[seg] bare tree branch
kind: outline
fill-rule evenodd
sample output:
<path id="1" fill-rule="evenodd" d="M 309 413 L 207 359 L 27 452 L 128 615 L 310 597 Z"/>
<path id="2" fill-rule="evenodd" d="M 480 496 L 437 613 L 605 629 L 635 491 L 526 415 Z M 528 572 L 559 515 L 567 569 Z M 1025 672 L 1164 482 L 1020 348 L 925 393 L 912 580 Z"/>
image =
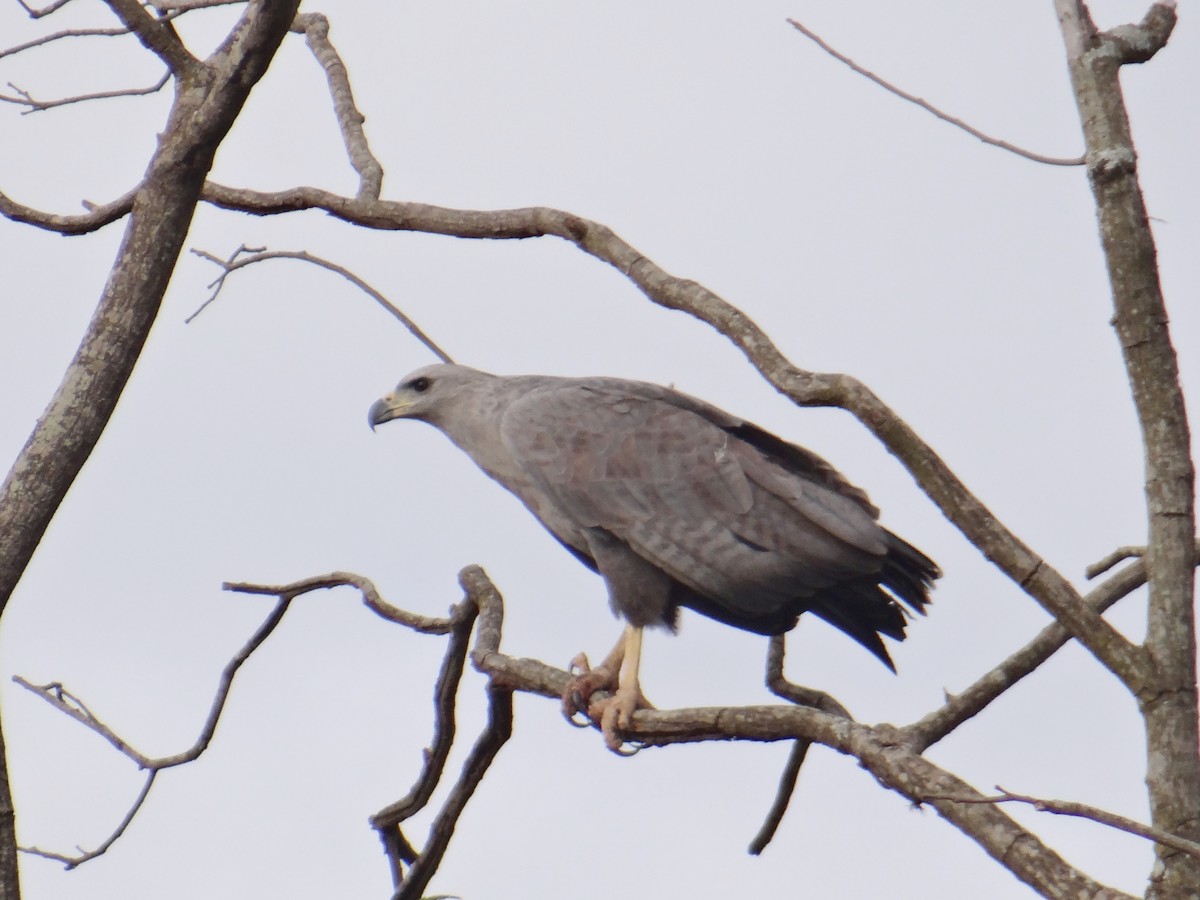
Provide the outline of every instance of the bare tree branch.
<path id="1" fill-rule="evenodd" d="M 0 610 L 2 614 L 57 509 L 103 433 L 154 322 L 216 152 L 254 86 L 266 70 L 295 15 L 298 0 L 252 0 L 235 29 L 237 37 L 212 56 L 210 65 L 196 63 L 167 23 L 156 22 L 133 0 L 108 0 L 125 25 L 170 66 L 180 82 L 166 125 L 146 170 L 145 180 L 133 196 L 129 221 L 106 284 L 81 343 L 59 386 L 0 487 L 0 533 L 4 534 L 5 551 L 0 557 Z M 19 898 L 14 820 L 4 812 L 13 808 L 6 773 L 0 780 L 0 867 L 0 900 Z M 0 196 L 0 211 L 20 220 L 27 210 Z"/>
<path id="2" fill-rule="evenodd" d="M 1006 815 L 977 816 L 982 810 L 1000 811 L 993 805 L 970 806 L 938 799 L 945 796 L 964 797 L 984 796 L 922 756 L 906 740 L 902 730 L 886 725 L 868 726 L 812 708 L 800 706 L 753 706 L 747 707 L 637 711 L 623 736 L 651 746 L 719 740 L 757 741 L 802 740 L 821 744 L 853 757 L 884 785 L 918 804 L 928 803 L 1023 882 L 1047 896 L 1080 896 L 1108 900 L 1130 896 L 1095 882 L 1061 859 L 1056 853 Z M 475 667 L 486 674 L 494 687 L 537 694 L 558 700 L 570 677 L 566 671 L 555 669 L 537 660 L 508 657 L 499 649 L 503 616 L 503 599 L 479 566 L 469 566 L 460 573 L 460 581 L 479 606 L 475 646 L 470 653 Z"/>
<path id="3" fill-rule="evenodd" d="M 141 791 L 120 823 L 105 841 L 94 850 L 68 855 L 36 848 L 19 848 L 22 852 L 61 861 L 70 869 L 104 854 L 123 834 L 146 800 L 158 772 L 194 761 L 203 754 L 211 742 L 238 670 L 276 628 L 287 611 L 291 596 L 282 596 L 268 616 L 223 669 L 209 713 L 199 736 L 192 746 L 183 752 L 160 758 L 149 757 L 134 748 L 94 714 L 84 702 L 56 682 L 37 687 L 18 675 L 13 680 L 101 737 L 142 769 L 148 770 L 148 776 Z"/>
<path id="4" fill-rule="evenodd" d="M 104 0 L 127 28 L 132 31 L 145 48 L 158 56 L 170 72 L 181 78 L 193 79 L 202 65 L 187 49 L 172 27 L 165 21 L 149 14 L 138 0 Z"/>
<path id="5" fill-rule="evenodd" d="M 752 840 L 747 851 L 752 855 L 760 855 L 773 838 L 793 796 L 800 772 L 812 742 L 801 739 L 794 742 L 780 777 L 775 799 L 759 831 Z"/>
<path id="6" fill-rule="evenodd" d="M 946 704 L 904 729 L 914 746 L 922 750 L 943 738 L 965 721 L 979 713 L 1011 687 L 1038 668 L 1071 639 L 1070 633 L 1057 621 L 1046 627 L 1031 641 L 960 693 L 948 695 Z M 1146 583 L 1146 571 L 1144 560 L 1139 559 L 1089 592 L 1084 599 L 1097 613 L 1101 613 Z M 1200 542 L 1195 547 L 1195 565 L 1200 566 Z"/>
<path id="7" fill-rule="evenodd" d="M 1119 563 L 1129 558 L 1143 558 L 1147 549 L 1143 546 L 1121 546 L 1099 561 L 1085 568 L 1085 577 L 1091 580 L 1106 572 Z"/>
<path id="8" fill-rule="evenodd" d="M 452 611 L 453 626 L 434 689 L 434 737 L 425 753 L 423 767 L 410 792 L 371 817 L 371 824 L 379 834 L 391 864 L 394 887 L 399 888 L 405 880 L 405 866 L 413 866 L 423 855 L 414 849 L 403 833 L 400 825 L 427 805 L 442 776 L 456 733 L 455 698 L 464 668 L 471 630 L 478 612 L 477 607 L 469 596 Z M 431 873 L 440 861 L 440 854 L 437 862 L 427 859 L 427 867 Z"/>
<path id="9" fill-rule="evenodd" d="M 1177 20 L 1174 1 L 1153 3 L 1141 24 L 1098 33 L 1084 0 L 1055 0 L 1073 90 L 1086 145 L 1087 171 L 1094 198 L 1115 311 L 1112 320 L 1122 350 L 1145 450 L 1148 537 L 1145 561 L 1148 580 L 1148 611 L 1145 678 L 1135 690 L 1144 719 L 1148 746 L 1147 783 L 1154 826 L 1200 843 L 1200 728 L 1197 721 L 1196 642 L 1194 599 L 1195 475 L 1188 418 L 1157 265 L 1156 248 L 1137 174 L 1137 158 L 1119 77 L 1122 65 L 1144 62 L 1165 45 Z M 1194 858 L 1159 846 L 1156 850 L 1159 864 L 1148 896 L 1170 900 L 1192 897 L 1200 880 L 1200 866 Z"/>
<path id="10" fill-rule="evenodd" d="M 290 597 L 283 597 L 244 645 L 224 667 L 206 720 L 197 739 L 191 747 L 179 753 L 164 757 L 149 757 L 134 748 L 94 714 L 80 699 L 68 691 L 58 681 L 37 687 L 18 675 L 13 677 L 13 681 L 40 697 L 62 712 L 102 737 L 117 750 L 137 764 L 139 768 L 157 771 L 191 762 L 200 757 L 210 744 L 238 670 L 279 624 L 287 610 Z"/>
<path id="11" fill-rule="evenodd" d="M 948 796 L 940 799 L 958 803 L 999 803 L 1016 802 L 1030 805 L 1039 811 L 1066 816 L 1082 818 L 1146 839 L 1200 860 L 1200 844 L 1191 841 L 1163 830 L 1093 806 L 1071 801 L 1051 800 L 1012 793 L 997 784 L 998 795 L 985 797 L 956 797 Z"/>
<path id="12" fill-rule="evenodd" d="M 0 94 L 0 101 L 28 107 L 21 113 L 25 115 L 72 104 L 97 100 L 149 95 L 159 92 L 170 79 L 171 75 L 168 71 L 153 85 L 146 88 L 130 88 L 84 94 L 51 100 L 37 100 L 26 91 L 9 82 L 9 86 L 19 95 L 14 97 Z"/>
<path id="13" fill-rule="evenodd" d="M 394 317 L 420 342 L 444 363 L 454 362 L 415 322 L 380 292 L 346 268 L 303 251 L 268 251 L 264 248 L 250 249 L 243 245 L 225 260 L 205 251 L 193 249 L 194 254 L 222 267 L 223 273 L 209 285 L 213 288 L 213 293 L 198 309 L 185 319 L 185 323 L 190 323 L 216 299 L 224 285 L 227 276 L 240 268 L 270 259 L 290 259 L 311 263 L 341 276 L 366 293 Z M 253 255 L 242 256 L 243 252 Z"/>
<path id="14" fill-rule="evenodd" d="M 97 205 L 85 204 L 90 210 L 87 214 L 67 215 L 46 212 L 21 204 L 0 191 L 0 214 L 15 222 L 26 224 L 65 235 L 74 236 L 91 233 L 126 216 L 133 207 L 134 199 L 141 188 L 140 184 L 138 187 L 119 198 L 106 204 Z"/>
<path id="15" fill-rule="evenodd" d="M 806 706 L 854 721 L 853 717 L 841 703 L 827 693 L 793 683 L 787 680 L 784 674 L 784 667 L 786 647 L 786 634 L 769 637 L 765 684 L 775 695 L 798 705 Z"/>
<path id="16" fill-rule="evenodd" d="M 920 98 L 903 90 L 863 67 L 828 44 L 812 31 L 794 19 L 787 19 L 788 23 L 832 57 L 891 93 L 927 111 L 939 119 L 960 129 L 986 143 L 1039 163 L 1058 166 L 1078 166 L 1084 163 L 1084 157 L 1063 158 L 1046 156 L 1025 150 L 1008 142 L 989 136 L 961 120 L 942 111 Z"/>
<path id="17" fill-rule="evenodd" d="M 291 599 L 311 591 L 346 586 L 359 590 L 365 606 L 383 618 L 424 634 L 446 634 L 451 632 L 455 625 L 455 617 L 432 617 L 415 614 L 388 603 L 369 579 L 353 573 L 339 571 L 325 575 L 315 576 L 285 585 L 275 586 L 236 582 L 223 583 L 222 590 L 259 595 L 270 595 Z"/>
<path id="18" fill-rule="evenodd" d="M 1106 46 L 1117 51 L 1117 57 L 1121 65 L 1145 63 L 1165 47 L 1176 25 L 1177 17 L 1175 0 L 1165 0 L 1152 4 L 1140 23 L 1136 25 L 1120 25 L 1102 34 Z"/>
<path id="19" fill-rule="evenodd" d="M 479 785 L 499 750 L 512 734 L 512 691 L 490 684 L 487 688 L 488 702 L 488 720 L 464 763 L 461 774 L 434 820 L 426 846 L 414 862 L 406 877 L 393 896 L 394 900 L 418 900 L 443 857 L 463 810 Z"/>
<path id="20" fill-rule="evenodd" d="M 247 0 L 147 0 L 147 6 L 164 15 L 178 14 L 195 10 L 242 4 Z"/>
<path id="21" fill-rule="evenodd" d="M 55 12 L 68 4 L 72 0 L 56 0 L 45 7 L 39 9 L 31 6 L 23 0 L 15 0 L 33 19 L 38 19 L 51 14 Z"/>
<path id="22" fill-rule="evenodd" d="M 87 705 L 58 682 L 38 686 L 17 675 L 13 680 L 104 739 L 118 751 L 149 773 L 141 791 L 114 832 L 95 850 L 69 855 L 34 847 L 19 849 L 23 852 L 63 862 L 70 869 L 102 855 L 119 839 L 144 803 L 158 773 L 165 769 L 193 762 L 203 754 L 211 743 L 238 670 L 274 631 L 296 597 L 313 591 L 346 586 L 355 588 L 361 593 L 364 604 L 383 618 L 424 634 L 452 634 L 444 668 L 452 665 L 452 657 L 457 656 L 457 673 L 438 677 L 439 723 L 448 722 L 450 731 L 438 765 L 438 777 L 453 737 L 453 695 L 460 676 L 476 608 L 470 598 L 457 606 L 447 619 L 421 616 L 396 607 L 384 600 L 370 580 L 352 573 L 336 572 L 278 586 L 226 582 L 222 589 L 250 594 L 275 596 L 277 601 L 271 612 L 223 668 L 208 715 L 195 742 L 187 750 L 168 756 L 150 757 L 136 749 L 93 713 Z M 375 818 L 381 823 L 397 824 L 403 817 L 392 822 L 388 818 L 390 807 Z M 429 791 L 436 785 L 436 775 Z M 421 808 L 429 799 L 425 795 Z M 386 824 L 376 824 L 382 830 Z"/>
<path id="23" fill-rule="evenodd" d="M 397 900 L 418 899 L 441 862 L 461 814 L 499 750 L 511 734 L 512 720 L 511 690 L 494 683 L 488 685 L 489 720 L 470 753 L 459 778 L 436 817 L 423 850 L 416 851 L 399 826 L 426 806 L 440 780 L 455 737 L 455 697 L 461 677 L 470 636 L 480 610 L 479 597 L 484 596 L 494 620 L 499 595 L 493 587 L 465 569 L 460 579 L 466 595 L 445 620 L 421 616 L 398 608 L 384 601 L 369 578 L 341 571 L 279 586 L 238 583 L 225 585 L 226 590 L 278 596 L 281 604 L 309 591 L 340 586 L 353 586 L 360 591 L 367 606 L 385 618 L 423 633 L 451 635 L 435 685 L 435 734 L 417 779 L 408 794 L 371 817 L 371 823 L 383 841 L 393 875 Z"/>
<path id="24" fill-rule="evenodd" d="M 382 166 L 371 152 L 363 127 L 365 117 L 355 103 L 346 67 L 328 37 L 329 23 L 325 16 L 314 13 L 305 13 L 297 16 L 291 30 L 304 34 L 311 51 L 325 71 L 338 122 L 349 158 L 360 179 L 358 197 L 379 199 L 384 174 Z"/>
<path id="25" fill-rule="evenodd" d="M 124 833 L 143 805 L 153 785 L 159 770 L 153 769 L 147 773 L 142 789 L 122 820 L 114 830 L 96 849 L 72 855 L 68 855 L 35 847 L 23 847 L 17 848 L 23 853 L 62 862 L 68 871 L 104 854 Z"/>
<path id="26" fill-rule="evenodd" d="M 69 29 L 45 35 L 17 45 L 0 50 L 0 59 L 69 38 L 99 36 L 123 36 L 132 33 L 126 28 L 91 28 L 89 29 Z"/>

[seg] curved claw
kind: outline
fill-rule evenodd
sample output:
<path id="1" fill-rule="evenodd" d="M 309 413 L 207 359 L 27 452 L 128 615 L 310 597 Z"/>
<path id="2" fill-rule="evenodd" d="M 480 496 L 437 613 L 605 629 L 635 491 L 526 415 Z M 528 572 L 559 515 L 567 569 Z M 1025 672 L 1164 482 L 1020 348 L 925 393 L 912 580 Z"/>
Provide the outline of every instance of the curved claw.
<path id="1" fill-rule="evenodd" d="M 648 746 L 648 745 L 642 742 L 633 741 L 635 742 L 624 742 L 617 746 L 609 746 L 610 751 L 619 756 L 628 758 L 635 755 Z"/>
<path id="2" fill-rule="evenodd" d="M 561 711 L 564 718 L 568 723 L 577 728 L 590 728 L 593 724 L 584 711 L 577 709 L 569 713 L 565 707 Z M 581 719 L 576 717 L 582 716 Z"/>

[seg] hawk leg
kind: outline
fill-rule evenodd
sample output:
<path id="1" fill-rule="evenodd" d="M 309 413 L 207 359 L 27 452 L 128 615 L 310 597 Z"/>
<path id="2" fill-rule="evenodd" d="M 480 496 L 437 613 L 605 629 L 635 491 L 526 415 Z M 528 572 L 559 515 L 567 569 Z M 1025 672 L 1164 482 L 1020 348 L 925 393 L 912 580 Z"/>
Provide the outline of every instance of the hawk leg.
<path id="1" fill-rule="evenodd" d="M 590 667 L 586 655 L 581 653 L 572 662 L 572 669 L 579 673 L 569 682 L 562 699 L 564 715 L 573 722 L 576 713 L 585 712 L 595 722 L 599 722 L 607 747 L 618 751 L 624 742 L 617 734 L 618 729 L 628 728 L 632 714 L 638 709 L 653 708 L 642 693 L 638 674 L 642 644 L 642 628 L 627 624 L 620 639 L 600 665 L 594 668 Z M 611 695 L 594 701 L 593 695 L 605 691 Z"/>

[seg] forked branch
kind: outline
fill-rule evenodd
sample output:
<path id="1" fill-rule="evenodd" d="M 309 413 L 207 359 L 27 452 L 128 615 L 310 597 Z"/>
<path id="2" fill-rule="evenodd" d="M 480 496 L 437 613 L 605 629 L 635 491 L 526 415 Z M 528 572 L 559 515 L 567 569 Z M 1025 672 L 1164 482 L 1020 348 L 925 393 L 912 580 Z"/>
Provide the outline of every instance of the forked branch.
<path id="1" fill-rule="evenodd" d="M 225 259 L 203 250 L 193 249 L 194 254 L 221 267 L 223 273 L 208 286 L 213 290 L 208 299 L 184 321 L 189 324 L 217 299 L 229 275 L 238 270 L 257 263 L 274 259 L 288 259 L 310 263 L 339 275 L 368 295 L 396 319 L 421 343 L 443 362 L 449 363 L 454 362 L 416 323 L 382 293 L 345 267 L 303 251 L 269 251 L 264 248 L 248 248 L 244 244 Z"/>
<path id="2" fill-rule="evenodd" d="M 466 597 L 445 617 L 429 617 L 407 611 L 385 601 L 368 578 L 340 571 L 283 585 L 229 583 L 226 590 L 277 597 L 275 610 L 226 667 L 202 735 L 188 752 L 153 760 L 132 749 L 82 703 L 55 685 L 30 689 L 104 737 L 119 750 L 153 772 L 197 758 L 209 744 L 235 672 L 273 630 L 294 598 L 311 591 L 343 586 L 357 588 L 365 604 L 382 617 L 422 633 L 451 635 L 435 687 L 435 733 L 421 771 L 409 795 L 378 812 L 371 820 L 383 839 L 401 900 L 418 898 L 442 859 L 459 817 L 511 730 L 511 692 L 520 691 L 553 698 L 557 702 L 570 677 L 567 672 L 532 659 L 510 657 L 500 649 L 503 624 L 503 599 L 481 568 L 470 565 L 459 575 Z M 1078 872 L 966 783 L 927 760 L 901 730 L 889 725 L 870 726 L 851 721 L 837 701 L 815 691 L 799 695 L 832 712 L 810 706 L 765 706 L 637 712 L 623 737 L 650 746 L 717 740 L 792 741 L 796 747 L 783 782 L 788 795 L 808 745 L 821 744 L 853 757 L 883 784 L 918 804 L 928 803 L 1026 883 L 1048 895 L 1083 895 L 1107 898 L 1124 897 Z M 476 635 L 470 659 L 488 678 L 489 720 L 432 827 L 424 848 L 418 851 L 401 830 L 401 824 L 427 804 L 441 776 L 453 740 L 455 698 L 472 629 Z M 778 803 L 755 845 L 766 842 L 786 807 L 786 795 Z M 149 785 L 101 852 L 120 835 L 145 798 Z M 772 657 L 773 679 L 780 687 L 782 655 Z M 69 864 L 78 865 L 84 858 L 69 858 Z"/>
<path id="3" fill-rule="evenodd" d="M 238 670 L 277 627 L 287 610 L 290 598 L 280 598 L 273 610 L 223 669 L 209 713 L 197 739 L 188 749 L 170 756 L 157 758 L 150 757 L 137 750 L 94 714 L 87 705 L 57 682 L 38 686 L 17 675 L 13 680 L 101 737 L 148 773 L 143 787 L 124 817 L 108 838 L 95 849 L 71 855 L 48 851 L 34 847 L 20 848 L 23 852 L 63 862 L 68 870 L 102 855 L 119 839 L 144 803 L 160 771 L 195 761 L 202 755 L 211 743 Z"/>

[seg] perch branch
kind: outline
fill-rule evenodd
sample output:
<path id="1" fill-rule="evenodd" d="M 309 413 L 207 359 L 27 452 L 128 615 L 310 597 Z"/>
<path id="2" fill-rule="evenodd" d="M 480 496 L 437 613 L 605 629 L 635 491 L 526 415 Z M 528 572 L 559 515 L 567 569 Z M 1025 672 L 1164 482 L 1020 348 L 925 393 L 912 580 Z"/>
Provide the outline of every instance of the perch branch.
<path id="1" fill-rule="evenodd" d="M 942 111 L 925 100 L 903 90 L 874 73 L 864 68 L 831 46 L 809 29 L 794 19 L 787 19 L 788 23 L 828 54 L 854 71 L 898 97 L 925 110 L 941 120 L 962 130 L 983 142 L 1036 162 L 1058 166 L 1079 166 L 1085 163 L 1084 157 L 1063 158 L 1047 156 L 1023 149 L 1006 141 L 989 136 L 963 121 Z"/>
<path id="2" fill-rule="evenodd" d="M 822 744 L 854 758 L 881 783 L 917 804 L 928 803 L 1024 883 L 1047 896 L 1086 896 L 1099 900 L 1130 900 L 1129 896 L 1100 884 L 1066 863 L 1051 849 L 993 805 L 969 805 L 938 799 L 945 796 L 964 797 L 984 796 L 957 777 L 932 763 L 911 746 L 902 730 L 889 725 L 868 726 L 820 710 L 801 706 L 753 706 L 747 707 L 636 711 L 623 736 L 650 746 L 718 740 L 757 741 L 799 740 Z M 475 645 L 471 652 L 474 666 L 489 677 L 491 687 L 537 694 L 558 700 L 569 679 L 568 673 L 536 660 L 508 657 L 500 649 L 503 613 L 503 599 L 480 567 L 470 565 L 460 573 L 460 581 L 479 606 Z"/>
<path id="3" fill-rule="evenodd" d="M 224 260 L 206 251 L 192 249 L 194 254 L 221 267 L 223 273 L 209 285 L 214 290 L 209 298 L 184 321 L 189 324 L 206 308 L 217 299 L 228 275 L 241 268 L 270 259 L 290 259 L 311 263 L 341 276 L 366 293 L 395 318 L 421 343 L 443 362 L 449 363 L 454 362 L 415 322 L 377 290 L 346 268 L 303 251 L 271 251 L 248 248 L 244 245 Z M 242 256 L 243 252 L 253 255 Z"/>

